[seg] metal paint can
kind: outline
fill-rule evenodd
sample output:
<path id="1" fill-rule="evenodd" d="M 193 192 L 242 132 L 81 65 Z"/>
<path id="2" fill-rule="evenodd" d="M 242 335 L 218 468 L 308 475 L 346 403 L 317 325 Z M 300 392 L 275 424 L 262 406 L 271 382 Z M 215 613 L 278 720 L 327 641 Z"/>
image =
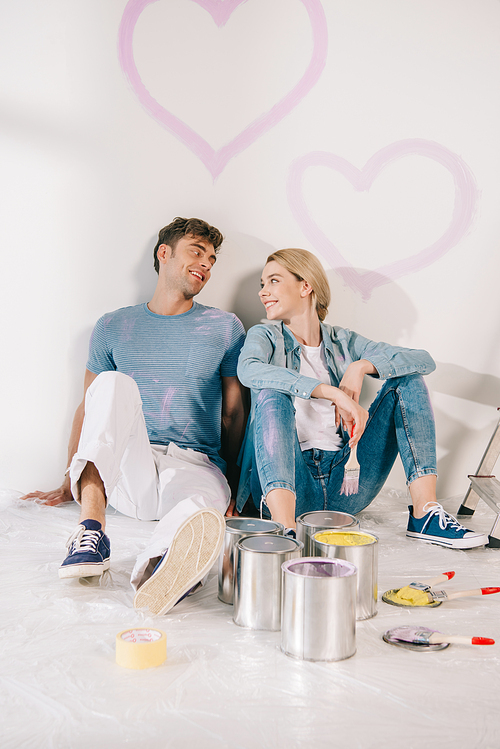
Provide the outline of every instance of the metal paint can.
<path id="1" fill-rule="evenodd" d="M 282 535 L 285 527 L 281 524 L 270 520 L 245 517 L 226 518 L 226 529 L 223 546 L 218 563 L 218 598 L 224 603 L 233 605 L 234 585 L 235 553 L 237 552 L 236 545 L 241 538 L 251 534 L 267 534 Z"/>
<path id="2" fill-rule="evenodd" d="M 281 650 L 287 655 L 310 661 L 336 661 L 351 657 L 356 652 L 356 587 L 357 571 L 354 565 L 344 560 L 313 557 L 307 557 L 286 562 L 282 565 L 283 575 L 283 588 Z"/>
<path id="3" fill-rule="evenodd" d="M 356 619 L 361 620 L 368 619 L 376 615 L 378 591 L 377 585 L 378 569 L 378 538 L 370 533 L 358 530 L 350 531 L 324 531 L 317 533 L 311 539 L 319 556 L 349 561 L 356 566 L 358 571 L 357 585 Z"/>
<path id="4" fill-rule="evenodd" d="M 298 517 L 296 523 L 296 530 L 297 538 L 303 542 L 304 546 L 304 556 L 313 556 L 317 554 L 317 550 L 312 546 L 311 537 L 316 533 L 323 530 L 336 529 L 343 529 L 355 530 L 359 529 L 359 522 L 355 516 L 343 512 L 329 511 L 312 511 L 303 514 Z"/>
<path id="5" fill-rule="evenodd" d="M 282 565 L 285 561 L 302 557 L 303 544 L 295 539 L 277 535 L 260 535 L 242 538 L 237 545 L 238 551 L 235 568 L 234 603 L 234 613 L 233 620 L 237 625 L 253 629 L 278 631 L 281 627 Z"/>

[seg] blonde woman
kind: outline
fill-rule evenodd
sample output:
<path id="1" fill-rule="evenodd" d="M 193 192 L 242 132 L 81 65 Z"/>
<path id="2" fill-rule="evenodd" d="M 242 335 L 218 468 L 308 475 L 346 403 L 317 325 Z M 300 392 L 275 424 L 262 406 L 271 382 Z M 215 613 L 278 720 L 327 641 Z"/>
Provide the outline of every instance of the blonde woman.
<path id="1" fill-rule="evenodd" d="M 282 523 L 293 536 L 296 516 L 308 511 L 323 510 L 358 513 L 372 501 L 381 489 L 399 452 L 403 464 L 411 498 L 407 535 L 445 546 L 464 549 L 487 544 L 488 536 L 465 529 L 436 502 L 436 459 L 434 419 L 427 389 L 422 376 L 436 369 L 428 352 L 373 342 L 352 331 L 323 323 L 331 300 L 328 280 L 319 260 L 311 253 L 301 249 L 282 249 L 269 256 L 262 274 L 260 295 L 269 324 L 259 324 L 250 329 L 239 358 L 238 375 L 241 382 L 251 389 L 252 407 L 243 450 L 242 467 L 237 506 L 240 511 L 251 494 L 257 507 L 263 499 L 274 520 Z M 346 496 L 341 494 L 345 465 L 355 444 L 360 465 L 359 492 Z M 358 402 L 365 375 L 385 381 L 367 412 Z"/>

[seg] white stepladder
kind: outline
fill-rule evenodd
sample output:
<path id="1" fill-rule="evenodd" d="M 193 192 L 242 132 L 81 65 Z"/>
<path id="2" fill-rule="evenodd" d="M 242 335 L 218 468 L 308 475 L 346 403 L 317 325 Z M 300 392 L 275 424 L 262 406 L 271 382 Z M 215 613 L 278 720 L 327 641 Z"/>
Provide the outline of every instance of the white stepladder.
<path id="1" fill-rule="evenodd" d="M 495 520 L 489 536 L 489 542 L 487 546 L 491 548 L 500 548 L 500 482 L 492 473 L 500 453 L 500 420 L 499 420 L 475 474 L 467 476 L 470 480 L 470 486 L 458 511 L 457 515 L 461 517 L 473 515 L 478 503 L 479 499 L 483 499 L 486 503 L 496 514 Z"/>

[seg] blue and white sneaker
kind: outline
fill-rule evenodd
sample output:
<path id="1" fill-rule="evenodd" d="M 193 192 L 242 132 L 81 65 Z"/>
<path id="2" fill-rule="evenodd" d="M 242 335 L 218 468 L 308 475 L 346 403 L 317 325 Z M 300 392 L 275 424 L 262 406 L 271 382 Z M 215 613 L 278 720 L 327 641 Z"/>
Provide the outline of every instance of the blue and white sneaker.
<path id="1" fill-rule="evenodd" d="M 220 512 L 214 508 L 200 509 L 184 522 L 177 531 L 169 548 L 164 554 L 151 575 L 139 588 L 134 598 L 134 607 L 138 609 L 147 607 L 152 615 L 158 615 L 166 613 L 191 591 L 208 573 L 219 555 L 223 542 L 226 526 L 224 518 Z"/>
<path id="2" fill-rule="evenodd" d="M 447 513 L 441 505 L 433 502 L 426 504 L 423 509 L 427 514 L 421 519 L 415 519 L 412 512 L 413 507 L 409 506 L 409 518 L 406 535 L 410 537 L 451 548 L 464 549 L 473 548 L 487 544 L 489 540 L 488 535 L 472 531 L 461 525 L 454 517 Z"/>
<path id="3" fill-rule="evenodd" d="M 78 525 L 66 544 L 69 552 L 59 569 L 59 578 L 66 578 L 99 576 L 110 567 L 110 539 L 105 535 L 99 522 L 88 518 Z"/>

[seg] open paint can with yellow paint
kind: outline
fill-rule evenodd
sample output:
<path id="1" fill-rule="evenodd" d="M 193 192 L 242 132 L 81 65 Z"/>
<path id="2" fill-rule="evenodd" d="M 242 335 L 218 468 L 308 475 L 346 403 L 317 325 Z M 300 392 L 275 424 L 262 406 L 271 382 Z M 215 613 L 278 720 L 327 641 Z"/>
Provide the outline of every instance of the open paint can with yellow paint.
<path id="1" fill-rule="evenodd" d="M 311 540 L 318 556 L 335 559 L 345 560 L 355 565 L 358 571 L 357 580 L 356 617 L 359 620 L 369 619 L 376 615 L 378 591 L 377 583 L 378 573 L 378 538 L 372 534 L 360 530 L 339 531 L 332 530 L 315 533 Z"/>
<path id="2" fill-rule="evenodd" d="M 318 532 L 328 530 L 359 530 L 359 522 L 356 517 L 348 513 L 333 511 L 311 511 L 302 514 L 298 517 L 296 523 L 296 531 L 297 539 L 301 541 L 304 545 L 304 556 L 314 556 L 318 554 L 311 541 L 313 535 Z"/>

